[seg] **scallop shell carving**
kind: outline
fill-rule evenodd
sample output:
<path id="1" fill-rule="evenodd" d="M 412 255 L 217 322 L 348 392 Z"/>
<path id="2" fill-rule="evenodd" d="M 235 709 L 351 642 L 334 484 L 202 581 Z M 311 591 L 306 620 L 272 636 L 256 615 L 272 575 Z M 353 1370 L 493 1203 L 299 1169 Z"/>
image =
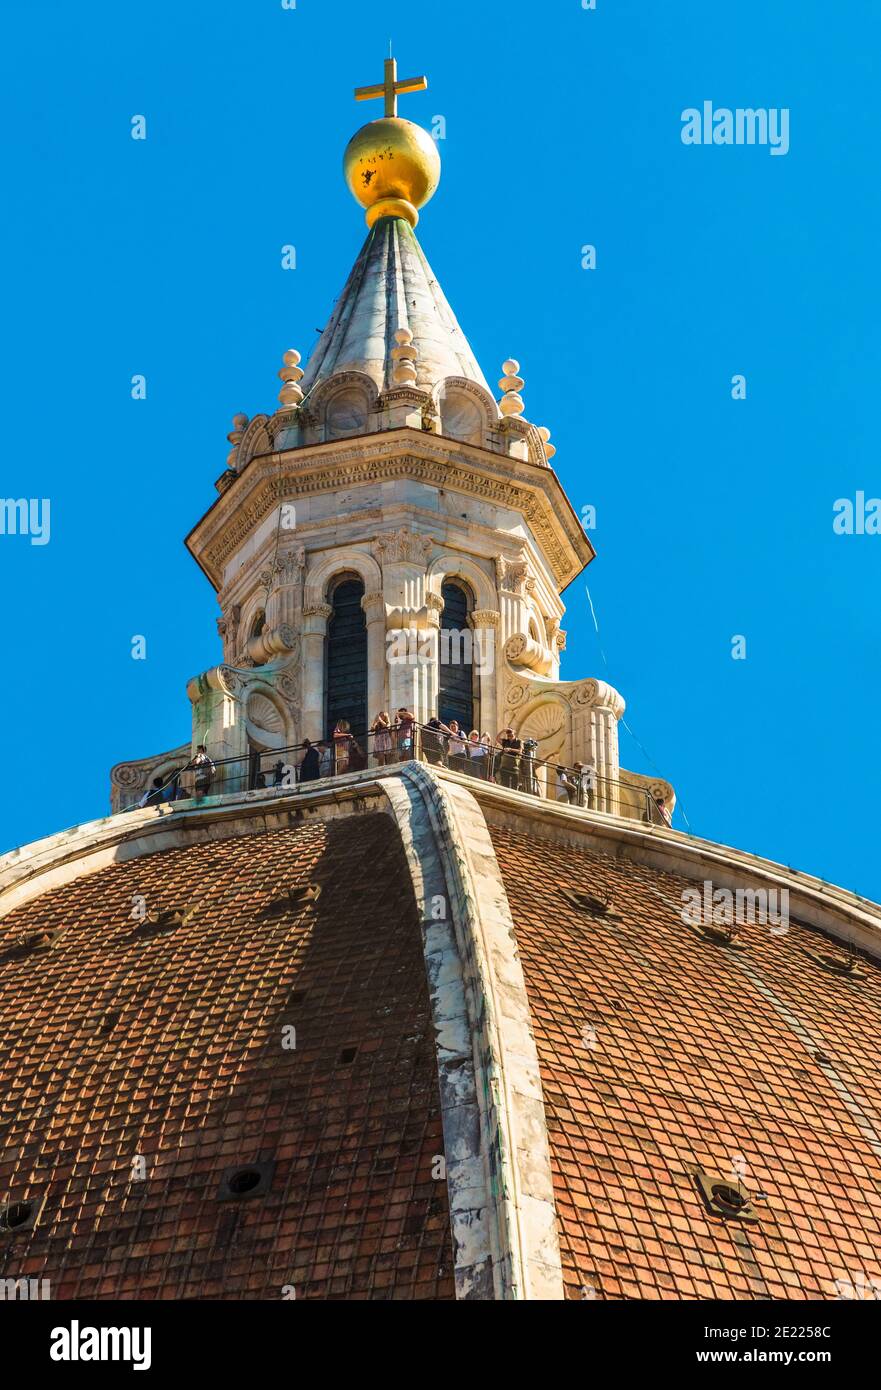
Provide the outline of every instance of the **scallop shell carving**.
<path id="1" fill-rule="evenodd" d="M 566 713 L 557 703 L 548 703 L 539 706 L 528 714 L 520 728 L 519 733 L 520 737 L 526 737 L 538 739 L 539 743 L 552 738 L 560 733 L 566 722 Z"/>
<path id="2" fill-rule="evenodd" d="M 247 712 L 249 720 L 260 728 L 272 733 L 284 733 L 284 721 L 281 714 L 273 702 L 265 695 L 256 692 L 248 701 Z"/>

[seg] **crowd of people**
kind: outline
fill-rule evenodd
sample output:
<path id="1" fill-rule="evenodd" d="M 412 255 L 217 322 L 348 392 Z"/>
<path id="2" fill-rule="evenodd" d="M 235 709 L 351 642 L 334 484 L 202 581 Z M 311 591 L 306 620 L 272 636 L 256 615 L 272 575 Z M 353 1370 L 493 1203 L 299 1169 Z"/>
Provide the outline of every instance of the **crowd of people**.
<path id="1" fill-rule="evenodd" d="M 421 756 L 429 763 L 534 795 L 540 795 L 538 772 L 542 765 L 535 757 L 537 741 L 519 738 L 511 727 L 501 730 L 494 738 L 473 728 L 468 734 L 454 717 L 445 722 L 436 716 L 420 727 L 413 711 L 401 706 L 392 718 L 387 710 L 379 712 L 373 721 L 366 738 L 355 737 L 348 719 L 338 720 L 329 739 L 316 742 L 304 739 L 299 764 L 292 765 L 278 758 L 270 774 L 259 770 L 254 775 L 253 788 L 292 786 L 365 769 L 370 765 L 380 767 Z M 158 776 L 137 805 L 149 806 L 191 797 L 200 799 L 209 793 L 216 778 L 216 766 L 201 743 L 191 761 L 165 781 Z M 597 774 L 595 767 L 577 762 L 570 768 L 559 764 L 548 768 L 548 791 L 559 802 L 591 809 L 596 806 Z M 655 798 L 652 821 L 671 826 L 671 817 L 661 798 Z M 188 791 L 182 783 L 183 774 L 191 774 Z"/>

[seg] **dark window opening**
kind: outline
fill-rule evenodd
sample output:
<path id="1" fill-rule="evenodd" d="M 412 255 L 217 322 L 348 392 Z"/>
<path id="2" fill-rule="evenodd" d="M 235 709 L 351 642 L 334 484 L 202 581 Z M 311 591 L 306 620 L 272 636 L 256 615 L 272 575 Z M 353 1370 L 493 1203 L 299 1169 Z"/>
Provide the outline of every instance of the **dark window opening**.
<path id="1" fill-rule="evenodd" d="M 347 720 L 353 736 L 363 738 L 367 728 L 367 635 L 366 620 L 361 604 L 365 586 L 360 578 L 347 578 L 338 583 L 329 598 L 333 609 L 328 628 L 326 682 L 326 730 L 329 738 L 339 720 Z"/>
<path id="2" fill-rule="evenodd" d="M 468 613 L 472 605 L 469 594 L 459 582 L 443 583 L 441 594 L 444 605 L 440 622 L 438 716 L 445 724 L 454 718 L 467 735 L 474 726 L 475 711 L 474 690 L 473 634 L 468 622 Z"/>

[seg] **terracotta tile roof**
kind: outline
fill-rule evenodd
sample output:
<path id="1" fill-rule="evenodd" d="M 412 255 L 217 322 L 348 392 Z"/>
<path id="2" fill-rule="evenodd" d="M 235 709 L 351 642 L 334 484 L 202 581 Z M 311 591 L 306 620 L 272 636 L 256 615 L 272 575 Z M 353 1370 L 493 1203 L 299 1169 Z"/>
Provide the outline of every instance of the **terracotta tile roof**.
<path id="1" fill-rule="evenodd" d="M 433 1156 L 443 1153 L 435 1053 L 416 905 L 397 830 L 385 815 L 370 814 L 177 849 L 118 865 L 45 895 L 0 922 L 0 1198 L 46 1197 L 36 1230 L 0 1235 L 0 1276 L 50 1277 L 53 1298 L 281 1298 L 284 1286 L 294 1286 L 297 1298 L 453 1298 L 452 1255 L 446 1184 L 432 1179 Z M 218 1194 L 225 1172 L 254 1163 L 274 1164 L 268 1194 L 222 1201 Z M 131 917 L 135 895 L 144 895 L 147 911 L 192 908 L 182 921 L 142 926 Z M 144 1157 L 147 1179 L 131 1181 L 133 1159 Z M 296 1028 L 296 1051 L 281 1046 L 285 1025 Z M 320 883 L 317 900 L 296 890 Z M 60 928 L 62 936 L 33 941 Z"/>
<path id="2" fill-rule="evenodd" d="M 514 917 L 541 1063 L 567 1296 L 613 1299 L 835 1299 L 837 1280 L 881 1287 L 881 1077 L 876 1064 L 881 1018 L 881 968 L 861 958 L 856 977 L 835 975 L 815 957 L 842 950 L 797 921 L 781 936 L 758 924 L 742 928 L 743 951 L 711 942 L 682 921 L 682 892 L 695 885 L 677 876 L 495 827 L 492 835 Z M 760 1217 L 755 1224 L 709 1212 L 691 1168 L 728 1180 L 738 1171 Z M 565 889 L 612 901 L 607 914 L 566 899 Z"/>

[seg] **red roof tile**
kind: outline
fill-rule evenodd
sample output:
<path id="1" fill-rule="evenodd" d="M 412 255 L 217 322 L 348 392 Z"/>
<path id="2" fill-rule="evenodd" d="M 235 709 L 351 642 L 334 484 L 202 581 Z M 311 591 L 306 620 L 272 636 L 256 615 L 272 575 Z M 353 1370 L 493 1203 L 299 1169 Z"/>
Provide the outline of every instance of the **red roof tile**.
<path id="1" fill-rule="evenodd" d="M 876 1058 L 881 1012 L 881 968 L 863 959 L 856 979 L 834 975 L 813 954 L 836 950 L 819 932 L 793 922 L 781 936 L 758 924 L 742 928 L 740 951 L 708 941 L 682 920 L 682 892 L 694 885 L 673 875 L 500 828 L 491 831 L 513 914 L 539 1053 L 554 1175 L 564 1279 L 570 1298 L 836 1298 L 836 1280 L 881 1280 L 881 1088 Z M 710 1213 L 691 1169 L 727 1179 L 742 1161 L 744 1186 L 760 1214 L 756 1225 Z M 612 901 L 606 916 L 577 908 L 560 890 L 568 888 Z"/>
<path id="2" fill-rule="evenodd" d="M 280 1298 L 290 1284 L 300 1298 L 453 1298 L 452 1252 L 446 1184 L 431 1177 L 434 1156 L 443 1153 L 435 1052 L 416 905 L 399 837 L 391 819 L 375 814 L 175 849 L 115 866 L 38 898 L 0 922 L 0 1195 L 47 1199 L 35 1230 L 0 1236 L 0 1274 L 50 1278 L 53 1298 Z M 226 1170 L 254 1163 L 275 1164 L 267 1194 L 221 1201 L 218 1190 Z M 131 920 L 140 894 L 148 910 L 194 907 L 189 920 L 163 929 Z M 21 938 L 63 927 L 50 949 L 36 950 Z M 322 888 L 315 902 L 282 896 L 315 882 Z M 132 1182 L 132 1161 L 144 1158 L 147 1180 Z M 296 1029 L 296 1050 L 282 1048 L 282 1028 Z"/>

